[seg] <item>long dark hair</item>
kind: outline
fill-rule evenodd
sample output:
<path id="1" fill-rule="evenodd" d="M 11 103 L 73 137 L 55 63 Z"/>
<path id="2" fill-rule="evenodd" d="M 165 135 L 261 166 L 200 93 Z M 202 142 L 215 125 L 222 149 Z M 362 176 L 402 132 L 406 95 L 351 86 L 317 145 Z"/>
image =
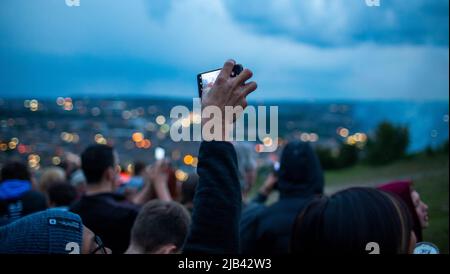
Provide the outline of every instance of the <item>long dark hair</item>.
<path id="1" fill-rule="evenodd" d="M 356 187 L 347 189 L 336 193 L 330 197 L 320 197 L 312 201 L 298 216 L 294 225 L 291 241 L 291 253 L 298 253 L 355 254 L 367 254 L 366 246 L 370 241 L 378 244 L 381 254 L 395 254 L 408 253 L 410 243 L 412 227 L 411 218 L 407 209 L 403 203 L 389 194 L 375 189 L 369 188 Z"/>

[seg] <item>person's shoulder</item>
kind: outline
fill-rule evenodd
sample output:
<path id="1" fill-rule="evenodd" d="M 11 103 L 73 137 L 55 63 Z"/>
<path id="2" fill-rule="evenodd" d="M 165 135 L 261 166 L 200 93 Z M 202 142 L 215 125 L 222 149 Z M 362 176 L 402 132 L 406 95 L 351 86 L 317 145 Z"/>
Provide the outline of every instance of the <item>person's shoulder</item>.
<path id="1" fill-rule="evenodd" d="M 99 195 L 84 196 L 78 201 L 73 204 L 70 209 L 73 212 L 85 216 L 91 216 L 91 218 L 98 218 L 108 220 L 113 220 L 119 223 L 129 220 L 134 220 L 139 212 L 139 207 L 131 204 L 125 203 L 115 199 L 115 195 L 105 194 L 97 194 Z"/>
<path id="2" fill-rule="evenodd" d="M 82 196 L 80 199 L 76 201 L 70 206 L 69 211 L 76 213 L 77 213 L 77 212 L 79 209 L 82 202 Z"/>
<path id="3" fill-rule="evenodd" d="M 265 214 L 271 214 L 275 212 L 277 212 L 283 209 L 284 207 L 283 202 L 280 200 L 278 200 L 271 204 L 267 206 L 266 206 L 265 210 Z"/>
<path id="4" fill-rule="evenodd" d="M 123 195 L 115 193 L 105 193 L 107 194 L 102 194 L 100 200 L 105 203 L 106 203 L 111 210 L 113 212 L 119 216 L 117 217 L 121 217 L 124 215 L 133 215 L 131 216 L 137 215 L 140 209 L 140 206 L 139 206 L 127 201 Z"/>
<path id="5" fill-rule="evenodd" d="M 261 215 L 263 214 L 267 207 L 263 204 L 251 202 L 250 203 L 246 205 L 242 212 L 242 216 L 241 214 L 242 219 L 251 218 L 257 218 Z"/>
<path id="6" fill-rule="evenodd" d="M 241 215 L 240 225 L 241 235 L 245 235 L 249 232 L 254 235 L 254 231 L 259 225 L 262 218 L 263 220 L 263 214 L 266 208 L 266 206 L 261 204 L 253 203 L 249 203 L 243 211 Z"/>
<path id="7" fill-rule="evenodd" d="M 266 206 L 265 206 L 263 210 L 261 210 L 258 214 L 261 223 L 263 227 L 266 226 L 270 227 L 274 225 L 277 225 L 277 222 L 285 216 L 289 210 L 287 210 L 283 202 L 279 201 L 278 201 L 270 205 Z"/>
<path id="8" fill-rule="evenodd" d="M 127 203 L 115 203 L 113 207 L 112 206 L 109 212 L 109 213 L 111 217 L 112 218 L 125 225 L 132 224 L 135 220 L 139 212 L 140 207 L 136 205 Z"/>

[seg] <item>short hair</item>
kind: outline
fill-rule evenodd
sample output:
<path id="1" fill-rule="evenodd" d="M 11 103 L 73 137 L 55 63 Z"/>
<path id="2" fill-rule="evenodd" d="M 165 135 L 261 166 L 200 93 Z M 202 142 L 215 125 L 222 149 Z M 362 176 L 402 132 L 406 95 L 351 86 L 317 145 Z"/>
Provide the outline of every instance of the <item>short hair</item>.
<path id="1" fill-rule="evenodd" d="M 63 182 L 66 180 L 66 175 L 64 170 L 60 167 L 51 167 L 44 169 L 40 178 L 39 183 L 39 187 L 42 192 L 46 192 L 50 186 L 51 187 L 54 184 L 58 183 Z"/>
<path id="2" fill-rule="evenodd" d="M 27 166 L 21 162 L 17 161 L 12 161 L 8 162 L 2 167 L 1 172 L 1 181 L 9 180 L 14 179 L 31 181 L 31 174 Z"/>
<path id="3" fill-rule="evenodd" d="M 57 207 L 66 206 L 71 206 L 75 201 L 77 197 L 77 192 L 76 188 L 68 183 L 66 183 L 60 182 L 62 183 L 57 183 L 50 186 L 47 191 L 48 193 L 49 202 L 55 204 L 53 205 Z"/>
<path id="4" fill-rule="evenodd" d="M 313 254 L 367 254 L 366 245 L 371 242 L 378 243 L 380 250 L 380 254 L 395 254 L 408 253 L 412 228 L 412 223 L 408 211 L 402 203 L 387 193 L 371 188 L 356 187 L 340 191 L 328 198 L 322 197 L 313 200 L 302 212 L 297 218 L 294 225 L 290 248 L 292 253 Z"/>
<path id="5" fill-rule="evenodd" d="M 132 228 L 131 235 L 131 243 L 141 248 L 143 252 L 150 253 L 155 251 L 162 246 L 168 244 L 174 244 L 178 250 L 181 250 L 184 245 L 188 233 L 190 222 L 190 216 L 186 209 L 179 203 L 171 201 L 152 200 L 143 206 L 136 219 Z"/>
<path id="6" fill-rule="evenodd" d="M 98 144 L 96 145 L 91 145 L 85 149 L 81 156 L 81 164 L 84 175 L 88 184 L 93 184 L 97 183 L 101 180 L 104 173 L 107 169 L 114 166 L 114 150 L 111 146 Z"/>

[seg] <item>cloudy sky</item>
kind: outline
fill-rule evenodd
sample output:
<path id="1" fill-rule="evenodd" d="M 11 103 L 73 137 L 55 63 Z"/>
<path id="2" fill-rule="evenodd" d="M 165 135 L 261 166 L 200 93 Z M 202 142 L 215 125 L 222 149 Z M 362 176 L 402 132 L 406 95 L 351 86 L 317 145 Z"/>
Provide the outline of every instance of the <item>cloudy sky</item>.
<path id="1" fill-rule="evenodd" d="M 93 96 L 125 96 L 129 95 L 191 97 L 197 95 L 195 77 L 198 72 L 220 67 L 227 58 L 233 58 L 253 70 L 260 89 L 251 97 L 259 99 L 309 100 L 314 99 L 385 99 L 448 100 L 449 80 L 449 0 L 381 0 L 381 7 L 368 7 L 363 0 L 80 0 L 80 7 L 69 7 L 64 0 L 0 0 L 0 97 L 48 97 L 84 95 Z"/>

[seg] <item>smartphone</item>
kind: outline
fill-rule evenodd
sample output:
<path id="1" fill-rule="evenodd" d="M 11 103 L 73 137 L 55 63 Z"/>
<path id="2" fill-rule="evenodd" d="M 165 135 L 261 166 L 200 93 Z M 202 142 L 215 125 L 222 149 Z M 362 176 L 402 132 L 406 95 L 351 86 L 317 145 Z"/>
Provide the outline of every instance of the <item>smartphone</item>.
<path id="1" fill-rule="evenodd" d="M 197 80 L 199 96 L 201 98 L 203 94 L 209 92 L 214 84 L 221 70 L 222 69 L 215 69 L 217 70 L 213 70 L 201 73 L 197 75 Z M 240 74 L 243 70 L 243 66 L 240 64 L 236 64 L 233 68 L 233 70 L 230 76 L 231 77 L 235 77 Z"/>
<path id="2" fill-rule="evenodd" d="M 280 168 L 280 163 L 277 161 L 276 160 L 273 164 L 273 169 L 276 174 L 279 170 Z"/>
<path id="3" fill-rule="evenodd" d="M 278 178 L 279 177 L 280 163 L 277 161 L 276 160 L 273 164 L 272 168 L 272 172 L 274 175 L 274 176 Z M 274 184 L 273 188 L 274 190 L 278 190 L 278 181 Z"/>
<path id="4" fill-rule="evenodd" d="M 274 175 L 278 176 L 280 167 L 280 163 L 277 161 L 275 162 L 274 162 L 272 167 L 272 171 L 274 174 Z"/>
<path id="5" fill-rule="evenodd" d="M 161 160 L 165 158 L 165 150 L 163 148 L 159 147 L 155 148 L 155 159 L 158 160 L 156 161 Z"/>

